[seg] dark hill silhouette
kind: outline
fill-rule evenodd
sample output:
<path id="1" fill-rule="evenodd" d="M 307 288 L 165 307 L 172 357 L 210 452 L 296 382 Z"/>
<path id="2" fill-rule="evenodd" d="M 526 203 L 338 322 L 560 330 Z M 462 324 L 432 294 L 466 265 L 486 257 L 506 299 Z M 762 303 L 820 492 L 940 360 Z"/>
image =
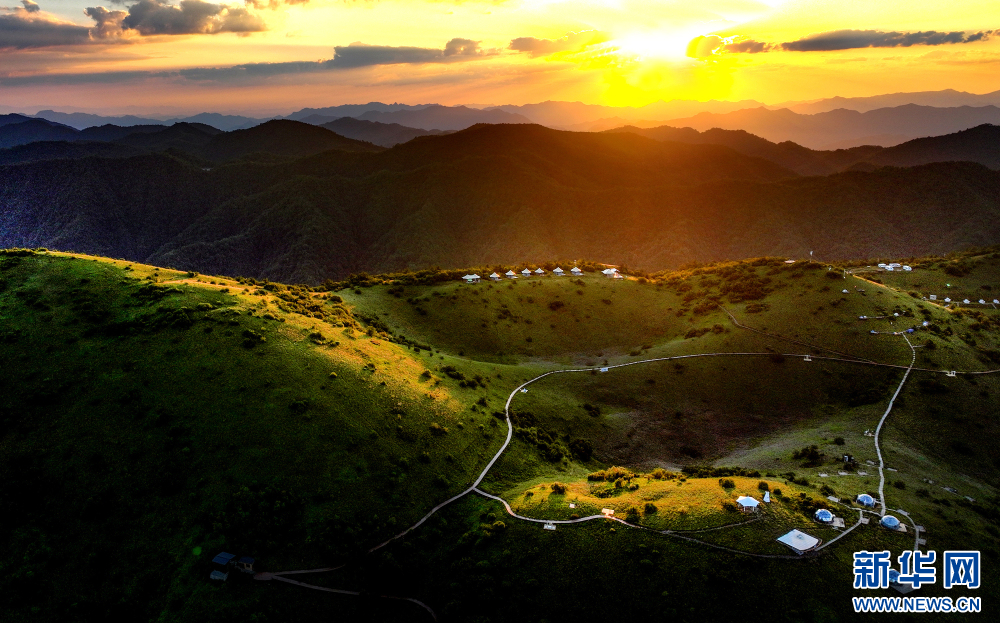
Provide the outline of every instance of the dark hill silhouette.
<path id="1" fill-rule="evenodd" d="M 744 154 L 766 159 L 803 175 L 823 175 L 846 170 L 871 170 L 878 166 L 913 166 L 935 162 L 958 161 L 976 162 L 993 169 L 1000 169 L 1000 126 L 986 124 L 949 135 L 917 139 L 889 148 L 866 146 L 830 151 L 812 150 L 789 141 L 776 144 L 742 130 L 726 130 L 715 128 L 702 132 L 689 128 L 677 128 L 666 126 L 646 129 L 626 126 L 608 132 L 628 132 L 660 140 L 697 144 L 713 144 L 724 145 Z"/>
<path id="2" fill-rule="evenodd" d="M 74 129 L 40 119 L 29 119 L 0 126 L 0 148 L 12 147 L 38 141 L 73 140 L 78 132 Z"/>
<path id="3" fill-rule="evenodd" d="M 442 134 L 447 132 L 440 130 L 426 130 L 408 127 L 395 123 L 383 123 L 346 117 L 335 119 L 317 115 L 313 115 L 303 120 L 303 122 L 321 126 L 345 137 L 368 142 L 384 147 L 391 147 L 408 141 L 419 136 L 425 136 Z"/>
<path id="4" fill-rule="evenodd" d="M 292 120 L 272 120 L 252 128 L 217 134 L 194 153 L 209 160 L 220 161 L 232 160 L 249 154 L 262 152 L 279 156 L 300 157 L 314 154 L 329 150 L 336 150 L 371 153 L 382 149 L 372 144 L 343 137 L 328 129 Z"/>
<path id="5" fill-rule="evenodd" d="M 537 125 L 479 126 L 451 135 L 422 137 L 378 154 L 329 150 L 297 161 L 268 165 L 250 162 L 206 171 L 164 154 L 118 159 L 88 158 L 0 167 L 0 246 L 38 246 L 94 253 L 215 274 L 233 274 L 314 283 L 353 272 L 517 262 L 550 257 L 596 257 L 641 268 L 664 268 L 691 262 L 768 255 L 807 256 L 811 249 L 824 259 L 916 255 L 1000 242 L 1000 173 L 972 163 L 947 163 L 799 178 L 771 162 L 746 156 L 723 146 L 661 142 L 627 133 L 590 134 L 552 131 Z"/>
<path id="6" fill-rule="evenodd" d="M 479 123 L 500 124 L 531 124 L 532 120 L 522 115 L 496 109 L 488 110 L 480 110 L 463 106 L 451 106 L 432 105 L 419 109 L 388 111 L 371 110 L 358 116 L 359 119 L 389 123 L 397 123 L 405 126 L 429 130 L 462 130 Z"/>

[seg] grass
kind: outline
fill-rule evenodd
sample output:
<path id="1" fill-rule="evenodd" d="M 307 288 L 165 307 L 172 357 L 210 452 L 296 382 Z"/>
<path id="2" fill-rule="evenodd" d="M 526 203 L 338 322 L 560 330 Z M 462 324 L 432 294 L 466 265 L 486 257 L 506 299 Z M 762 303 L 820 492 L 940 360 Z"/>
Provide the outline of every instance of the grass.
<path id="1" fill-rule="evenodd" d="M 516 436 L 482 484 L 531 517 L 560 518 L 635 507 L 644 526 L 678 530 L 718 527 L 743 519 L 723 505 L 740 494 L 758 495 L 759 479 L 784 492 L 755 523 L 698 534 L 706 542 L 763 553 L 789 553 L 773 539 L 796 525 L 828 541 L 837 533 L 814 523 L 799 494 L 825 504 L 826 486 L 844 500 L 877 488 L 874 445 L 862 432 L 876 425 L 903 371 L 800 357 L 837 351 L 885 363 L 908 365 L 911 351 L 901 337 L 868 334 L 929 320 L 916 334 L 919 367 L 986 371 L 998 346 L 995 316 L 950 311 L 908 294 L 910 284 L 839 277 L 824 266 L 768 260 L 712 265 L 615 284 L 601 277 L 528 279 L 512 284 L 377 285 L 333 292 L 187 273 L 115 260 L 57 253 L 0 253 L 0 476 L 7 485 L 0 490 L 0 603 L 11 620 L 88 620 L 115 616 L 167 620 L 307 616 L 336 607 L 346 615 L 377 620 L 423 620 L 404 606 L 242 581 L 208 583 L 209 559 L 220 549 L 256 556 L 266 570 L 308 568 L 351 560 L 348 571 L 307 579 L 330 586 L 419 597 L 447 620 L 558 620 L 626 615 L 701 620 L 729 618 L 732 604 L 767 601 L 790 620 L 849 618 L 850 552 L 861 547 L 901 550 L 913 541 L 870 525 L 858 529 L 811 563 L 753 560 L 600 521 L 548 531 L 510 519 L 497 503 L 475 497 L 459 500 L 412 534 L 373 557 L 355 555 L 410 525 L 436 504 L 469 485 L 505 438 L 502 408 L 512 388 L 546 371 L 711 352 L 757 352 L 757 356 L 696 358 L 545 377 L 510 402 Z M 990 561 L 1000 554 L 996 508 L 998 470 L 992 447 L 998 379 L 913 372 L 886 423 L 882 441 L 888 467 L 887 501 L 928 527 L 928 548 L 982 549 Z M 731 476 L 735 486 L 724 490 L 716 478 L 632 479 L 637 489 L 587 481 L 587 474 L 616 464 L 638 472 L 710 465 L 758 470 L 761 478 Z M 969 266 L 967 287 L 998 286 L 999 258 L 978 254 L 957 258 Z M 932 281 L 945 264 L 936 259 L 902 278 Z M 868 476 L 842 475 L 844 452 L 854 455 Z M 820 457 L 813 462 L 793 458 L 792 453 L 815 444 Z M 900 320 L 860 321 L 857 316 L 901 313 Z M 758 334 L 735 326 L 717 304 L 723 305 Z M 565 495 L 551 492 L 554 481 L 567 486 Z M 837 511 L 853 524 L 853 510 Z"/>

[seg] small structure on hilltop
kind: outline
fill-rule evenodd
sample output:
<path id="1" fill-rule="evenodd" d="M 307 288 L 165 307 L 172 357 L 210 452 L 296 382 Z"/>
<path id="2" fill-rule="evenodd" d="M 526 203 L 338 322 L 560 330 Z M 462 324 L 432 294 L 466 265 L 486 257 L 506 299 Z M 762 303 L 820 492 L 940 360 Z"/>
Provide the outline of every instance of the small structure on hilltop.
<path id="1" fill-rule="evenodd" d="M 480 282 L 481 278 L 478 274 L 471 274 L 463 276 L 463 280 L 467 283 L 472 284 Z"/>
<path id="2" fill-rule="evenodd" d="M 885 515 L 880 521 L 881 526 L 890 530 L 904 532 L 905 528 L 897 518 L 891 515 Z"/>
<path id="3" fill-rule="evenodd" d="M 530 269 L 526 268 L 520 272 L 522 275 L 527 278 L 532 276 L 532 272 Z"/>
<path id="4" fill-rule="evenodd" d="M 607 508 L 603 508 L 601 512 L 606 517 L 611 517 L 613 516 L 615 511 L 612 509 Z"/>
<path id="5" fill-rule="evenodd" d="M 535 274 L 540 276 L 544 274 L 545 274 L 546 271 L 543 269 L 539 267 L 534 272 Z"/>
<path id="6" fill-rule="evenodd" d="M 814 513 L 814 518 L 817 522 L 825 524 L 832 524 L 834 518 L 833 514 L 830 510 L 826 509 L 819 509 Z"/>
<path id="7" fill-rule="evenodd" d="M 608 278 L 614 278 L 618 271 L 616 269 L 612 268 L 607 268 L 601 271 L 604 276 Z"/>
<path id="8" fill-rule="evenodd" d="M 903 265 L 902 268 L 904 271 L 908 272 L 912 271 L 912 267 L 908 265 Z"/>
<path id="9" fill-rule="evenodd" d="M 225 581 L 229 575 L 228 567 L 236 555 L 225 552 L 221 552 L 212 559 L 212 563 L 217 567 L 212 570 L 209 576 L 210 580 Z"/>
<path id="10" fill-rule="evenodd" d="M 763 498 L 763 502 L 767 503 L 771 503 L 770 492 L 765 490 Z"/>
<path id="11" fill-rule="evenodd" d="M 497 272 L 493 272 L 489 277 L 491 280 L 496 281 L 500 281 L 502 277 Z"/>
<path id="12" fill-rule="evenodd" d="M 245 573 L 254 573 L 253 568 L 255 561 L 253 557 L 244 556 L 239 559 L 235 565 L 238 570 Z"/>
<path id="13" fill-rule="evenodd" d="M 570 272 L 574 275 L 579 276 L 583 274 L 583 271 L 577 267 L 573 267 Z"/>
<path id="14" fill-rule="evenodd" d="M 562 276 L 565 274 L 563 270 L 559 267 L 558 267 L 552 271 L 555 276 Z"/>
<path id="15" fill-rule="evenodd" d="M 759 505 L 759 501 L 752 497 L 746 496 L 739 496 L 736 501 L 737 507 L 743 512 L 755 512 Z"/>
<path id="16" fill-rule="evenodd" d="M 513 279 L 517 279 L 517 274 L 512 270 L 508 270 L 505 274 L 508 278 Z"/>
<path id="17" fill-rule="evenodd" d="M 820 540 L 812 536 L 795 529 L 778 538 L 777 541 L 787 546 L 800 555 L 813 550 L 820 544 Z"/>
<path id="18" fill-rule="evenodd" d="M 857 495 L 856 499 L 857 503 L 863 506 L 869 508 L 873 508 L 875 505 L 875 500 L 871 495 L 864 493 Z"/>
<path id="19" fill-rule="evenodd" d="M 625 277 L 620 273 L 616 271 L 614 275 L 613 276 L 614 279 L 619 280 L 623 280 Z"/>

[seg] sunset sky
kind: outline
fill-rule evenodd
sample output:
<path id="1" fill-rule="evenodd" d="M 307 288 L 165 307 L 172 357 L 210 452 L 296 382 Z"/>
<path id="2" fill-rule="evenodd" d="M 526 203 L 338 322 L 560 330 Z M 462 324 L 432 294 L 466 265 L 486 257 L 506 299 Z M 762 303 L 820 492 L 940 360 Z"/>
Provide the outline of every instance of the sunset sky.
<path id="1" fill-rule="evenodd" d="M 104 6 L 83 0 L 0 0 L 0 109 L 39 107 L 104 112 L 199 112 L 282 113 L 301 108 L 373 101 L 456 104 L 519 104 L 549 100 L 637 106 L 660 100 L 683 99 L 757 100 L 766 103 L 949 88 L 983 94 L 1000 88 L 1000 0 L 834 0 L 758 0 L 645 1 L 631 0 L 262 0 L 217 4 L 194 0 L 113 0 Z"/>

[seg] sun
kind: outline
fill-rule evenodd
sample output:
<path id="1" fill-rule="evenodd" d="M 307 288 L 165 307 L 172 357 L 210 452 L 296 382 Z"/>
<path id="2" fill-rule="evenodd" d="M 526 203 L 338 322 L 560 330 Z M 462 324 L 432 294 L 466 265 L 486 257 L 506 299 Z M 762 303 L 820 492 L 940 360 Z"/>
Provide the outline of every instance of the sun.
<path id="1" fill-rule="evenodd" d="M 640 60 L 683 60 L 686 56 L 687 46 L 693 38 L 704 33 L 699 29 L 685 29 L 687 30 L 634 32 L 615 39 L 611 44 L 617 46 L 623 54 L 634 55 Z"/>

